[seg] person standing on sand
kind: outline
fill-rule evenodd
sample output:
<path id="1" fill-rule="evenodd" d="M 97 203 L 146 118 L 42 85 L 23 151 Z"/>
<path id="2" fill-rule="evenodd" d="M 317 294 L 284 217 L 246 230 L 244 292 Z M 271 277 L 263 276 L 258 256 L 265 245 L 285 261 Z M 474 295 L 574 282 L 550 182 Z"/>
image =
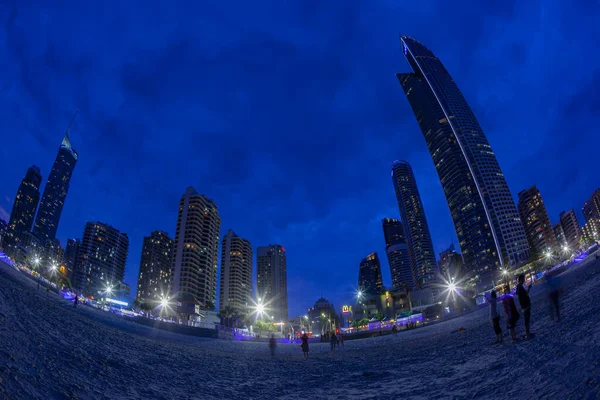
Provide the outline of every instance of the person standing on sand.
<path id="1" fill-rule="evenodd" d="M 494 332 L 497 338 L 496 343 L 502 343 L 503 339 L 502 331 L 500 325 L 500 317 L 497 311 L 497 295 L 495 290 L 492 290 L 489 296 L 486 292 L 485 297 L 486 301 L 490 304 L 490 318 L 492 322 L 493 326 Z"/>
<path id="2" fill-rule="evenodd" d="M 77 307 L 78 299 L 78 295 L 76 294 L 74 301 L 74 305 L 75 309 Z"/>
<path id="3" fill-rule="evenodd" d="M 330 338 L 330 346 L 332 352 L 335 348 L 337 343 L 337 338 L 334 331 L 331 335 Z"/>
<path id="4" fill-rule="evenodd" d="M 272 334 L 270 339 L 269 340 L 269 346 L 270 352 L 272 359 L 275 355 L 275 351 L 277 344 L 276 345 L 276 340 L 274 334 Z"/>
<path id="5" fill-rule="evenodd" d="M 502 299 L 504 310 L 507 316 L 507 327 L 511 335 L 513 342 L 517 340 L 516 333 L 516 323 L 520 317 L 513 298 L 510 292 L 509 286 L 506 286 L 505 290 L 505 294 Z"/>
<path id="6" fill-rule="evenodd" d="M 556 316 L 559 323 L 561 318 L 560 315 L 559 303 L 560 287 L 560 282 L 558 277 L 556 277 L 554 272 L 549 270 L 546 274 L 546 286 L 549 300 L 550 304 L 550 312 L 551 320 L 554 321 Z"/>
<path id="7" fill-rule="evenodd" d="M 303 352 L 304 358 L 308 358 L 309 347 L 308 342 L 308 336 L 305 332 L 304 334 L 301 338 L 302 343 L 301 346 Z"/>
<path id="8" fill-rule="evenodd" d="M 344 336 L 341 332 L 340 334 L 340 342 L 343 347 L 344 344 Z"/>
<path id="9" fill-rule="evenodd" d="M 524 286 L 525 280 L 525 275 L 521 273 L 518 277 L 518 284 L 516 289 L 516 293 L 523 313 L 525 329 L 526 331 L 525 338 L 529 339 L 531 337 L 530 330 L 531 305 L 531 301 L 528 293 L 531 289 L 532 285 L 528 285 L 526 290 Z"/>

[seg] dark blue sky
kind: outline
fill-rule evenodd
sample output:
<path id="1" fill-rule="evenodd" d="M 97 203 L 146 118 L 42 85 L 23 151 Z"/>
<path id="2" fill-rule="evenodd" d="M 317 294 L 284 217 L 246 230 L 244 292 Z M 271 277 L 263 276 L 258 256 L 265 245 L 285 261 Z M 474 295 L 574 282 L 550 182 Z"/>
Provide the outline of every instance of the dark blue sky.
<path id="1" fill-rule="evenodd" d="M 190 184 L 216 201 L 222 218 L 222 235 L 230 227 L 257 246 L 277 242 L 287 247 L 290 316 L 302 314 L 321 294 L 339 306 L 352 299 L 357 283 L 358 263 L 369 252 L 378 251 L 383 261 L 384 284 L 390 284 L 380 219 L 399 216 L 389 170 L 396 157 L 412 163 L 424 202 L 436 253 L 457 239 L 439 181 L 420 130 L 394 73 L 410 70 L 400 51 L 399 34 L 412 36 L 427 46 L 443 61 L 474 110 L 498 158 L 514 196 L 523 189 L 537 183 L 555 223 L 561 210 L 580 207 L 597 186 L 598 122 L 600 107 L 600 57 L 596 51 L 600 38 L 600 9 L 597 2 L 509 1 L 498 5 L 448 2 L 365 2 L 357 1 L 235 2 L 207 1 L 185 3 L 145 1 L 91 5 L 80 2 L 53 6 L 0 7 L 0 136 L 0 215 L 7 220 L 16 191 L 28 165 L 38 164 L 46 180 L 68 121 L 76 107 L 81 110 L 72 130 L 72 143 L 80 155 L 57 234 L 64 245 L 67 237 L 80 237 L 86 220 L 102 220 L 129 234 L 131 242 L 125 280 L 135 287 L 143 236 L 158 228 L 174 234 L 179 198 Z"/>

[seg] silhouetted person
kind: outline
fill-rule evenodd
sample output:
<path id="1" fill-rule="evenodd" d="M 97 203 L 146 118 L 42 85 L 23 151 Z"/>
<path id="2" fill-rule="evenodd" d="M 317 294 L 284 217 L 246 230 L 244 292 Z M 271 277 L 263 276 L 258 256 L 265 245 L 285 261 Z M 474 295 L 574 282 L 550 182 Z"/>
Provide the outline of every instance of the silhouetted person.
<path id="1" fill-rule="evenodd" d="M 516 323 L 520 317 L 520 315 L 516 307 L 514 299 L 512 295 L 510 295 L 510 290 L 508 286 L 505 289 L 505 294 L 502 299 L 504 310 L 507 316 L 507 327 L 511 335 L 512 340 L 515 341 L 517 340 L 516 333 Z"/>
<path id="2" fill-rule="evenodd" d="M 523 313 L 525 329 L 526 331 L 525 337 L 530 338 L 530 329 L 531 307 L 531 301 L 528 293 L 531 289 L 531 284 L 525 289 L 524 285 L 525 279 L 525 275 L 521 273 L 518 277 L 518 284 L 516 289 L 516 293 Z"/>
<path id="3" fill-rule="evenodd" d="M 78 295 L 76 294 L 74 301 L 74 305 L 75 309 L 77 307 L 78 299 Z"/>
<path id="4" fill-rule="evenodd" d="M 546 285 L 549 301 L 550 315 L 553 322 L 556 314 L 557 321 L 560 321 L 559 297 L 560 295 L 560 281 L 558 277 L 554 276 L 554 272 L 549 271 L 546 275 Z"/>
<path id="5" fill-rule="evenodd" d="M 395 324 L 392 328 L 392 334 L 395 335 L 397 334 L 398 330 L 397 326 Z"/>
<path id="6" fill-rule="evenodd" d="M 343 347 L 344 343 L 344 335 L 340 332 L 339 339 L 339 341 Z"/>
<path id="7" fill-rule="evenodd" d="M 274 334 L 272 334 L 269 340 L 269 347 L 271 355 L 271 357 L 274 357 L 275 355 L 275 351 L 277 344 L 276 345 L 276 340 Z"/>
<path id="8" fill-rule="evenodd" d="M 304 358 L 308 358 L 309 347 L 308 340 L 308 335 L 305 333 L 301 338 L 302 343 L 301 346 L 303 352 Z"/>
<path id="9" fill-rule="evenodd" d="M 333 333 L 332 331 L 330 338 L 330 347 L 332 352 L 335 348 L 337 344 L 337 338 L 334 331 Z"/>
<path id="10" fill-rule="evenodd" d="M 500 325 L 500 317 L 497 311 L 497 295 L 495 290 L 492 290 L 490 294 L 485 293 L 485 298 L 490 305 L 490 318 L 492 322 L 495 335 L 497 340 L 496 343 L 500 343 L 503 339 L 502 332 Z"/>

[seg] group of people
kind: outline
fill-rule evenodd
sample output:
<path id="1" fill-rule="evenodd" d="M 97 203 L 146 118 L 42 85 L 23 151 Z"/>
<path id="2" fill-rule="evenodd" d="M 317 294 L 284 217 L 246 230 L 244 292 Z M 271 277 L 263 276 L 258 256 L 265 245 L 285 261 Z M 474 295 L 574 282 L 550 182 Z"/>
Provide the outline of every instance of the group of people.
<path id="1" fill-rule="evenodd" d="M 342 333 L 337 334 L 336 336 L 335 332 L 328 333 L 327 334 L 330 344 L 331 351 L 333 351 L 341 345 L 344 346 L 344 337 Z M 304 358 L 308 358 L 309 348 L 308 340 L 309 338 L 306 332 L 300 337 L 301 341 L 301 350 L 302 348 Z M 271 357 L 275 357 L 275 352 L 277 345 L 276 339 L 274 335 L 271 335 L 269 342 L 269 346 Z"/>
<path id="2" fill-rule="evenodd" d="M 524 339 L 529 339 L 533 336 L 530 330 L 531 320 L 531 300 L 529 294 L 532 286 L 531 283 L 525 288 L 525 275 L 521 273 L 518 277 L 518 282 L 515 293 L 520 306 L 523 317 L 525 332 Z M 507 284 L 504 289 L 504 295 L 500 298 L 507 320 L 507 328 L 509 331 L 513 342 L 518 340 L 516 332 L 517 323 L 521 316 L 517 308 L 515 300 L 510 292 L 510 288 Z M 559 297 L 559 288 L 558 279 L 550 270 L 546 275 L 546 282 L 550 307 L 551 318 L 560 320 Z M 500 324 L 500 316 L 497 309 L 498 297 L 496 291 L 492 290 L 489 294 L 485 293 L 485 297 L 490 306 L 490 317 L 496 337 L 496 343 L 501 343 L 503 340 L 503 333 Z"/>

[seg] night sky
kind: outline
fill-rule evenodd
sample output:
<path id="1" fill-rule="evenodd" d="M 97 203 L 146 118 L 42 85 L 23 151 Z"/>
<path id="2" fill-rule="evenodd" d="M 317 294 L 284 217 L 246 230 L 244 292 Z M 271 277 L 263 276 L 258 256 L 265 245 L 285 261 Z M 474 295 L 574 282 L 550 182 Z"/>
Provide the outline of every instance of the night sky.
<path id="1" fill-rule="evenodd" d="M 379 252 L 386 286 L 391 283 L 380 219 L 399 216 L 390 174 L 393 159 L 406 159 L 413 165 L 437 253 L 457 240 L 443 193 L 424 139 L 394 73 L 411 71 L 400 50 L 399 34 L 413 36 L 440 57 L 473 109 L 496 154 L 513 194 L 537 183 L 554 223 L 562 209 L 575 208 L 582 224 L 581 207 L 598 185 L 598 122 L 600 107 L 600 23 L 600 8 L 597 2 L 518 1 L 495 2 L 411 2 L 354 0 L 337 2 L 307 1 L 237 2 L 209 1 L 182 3 L 149 1 L 105 2 L 64 2 L 64 8 L 0 6 L 0 136 L 0 217 L 7 219 L 19 184 L 30 164 L 38 164 L 46 181 L 66 127 L 75 109 L 81 109 L 70 136 L 79 156 L 57 235 L 64 246 L 68 237 L 81 237 L 86 220 L 97 220 L 113 225 L 131 237 L 126 279 L 135 291 L 143 236 L 158 228 L 174 236 L 179 199 L 189 185 L 216 201 L 222 220 L 221 236 L 230 228 L 256 246 L 279 243 L 287 249 L 290 316 L 302 315 L 322 294 L 338 307 L 351 300 L 356 290 L 359 261 L 371 251 Z"/>

